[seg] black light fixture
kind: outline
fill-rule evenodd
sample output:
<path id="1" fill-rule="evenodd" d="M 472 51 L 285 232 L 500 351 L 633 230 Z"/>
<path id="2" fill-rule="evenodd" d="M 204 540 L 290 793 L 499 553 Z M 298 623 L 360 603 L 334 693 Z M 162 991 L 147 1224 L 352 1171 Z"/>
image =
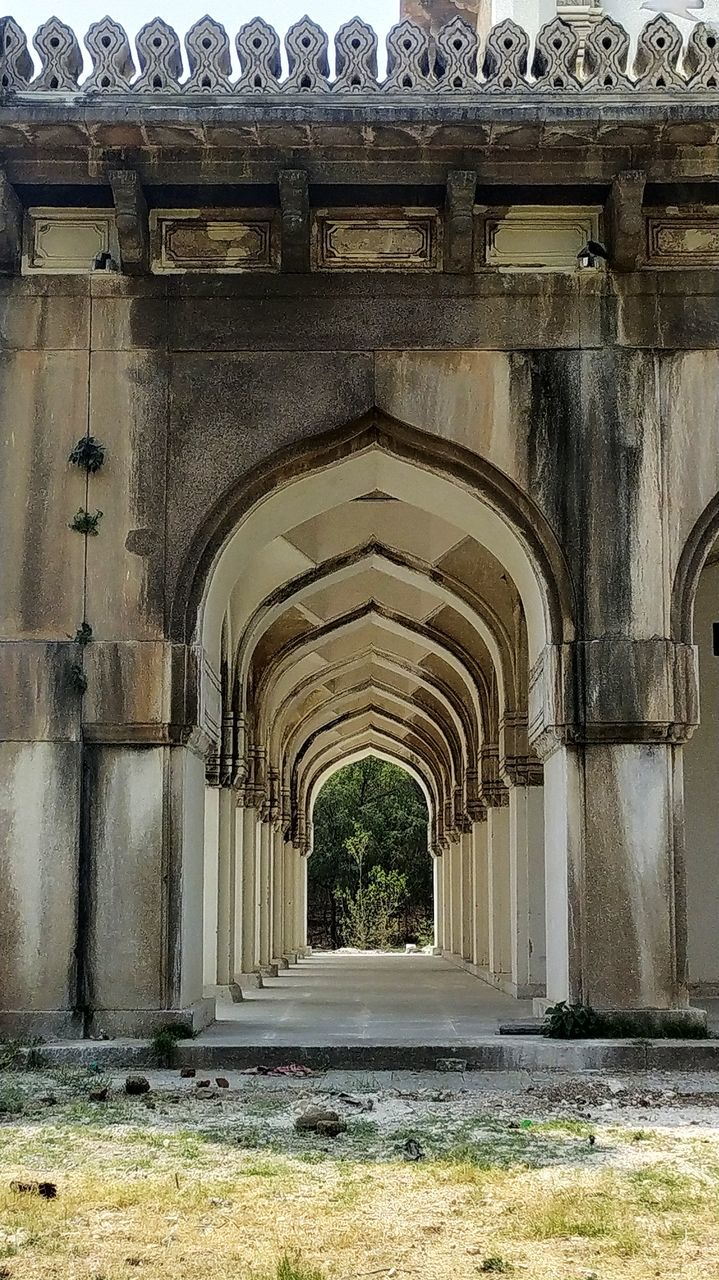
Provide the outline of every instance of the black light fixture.
<path id="1" fill-rule="evenodd" d="M 595 268 L 603 261 L 608 262 L 609 255 L 604 245 L 597 241 L 589 240 L 577 256 L 577 264 L 580 269 L 588 269 Z"/>
<path id="2" fill-rule="evenodd" d="M 96 255 L 93 265 L 93 271 L 118 272 L 119 268 L 117 263 L 108 251 L 102 251 Z"/>

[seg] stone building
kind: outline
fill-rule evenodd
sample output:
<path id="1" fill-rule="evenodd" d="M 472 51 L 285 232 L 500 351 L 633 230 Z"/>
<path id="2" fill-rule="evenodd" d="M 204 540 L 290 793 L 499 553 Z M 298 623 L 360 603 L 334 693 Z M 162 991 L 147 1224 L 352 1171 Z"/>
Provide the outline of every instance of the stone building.
<path id="1" fill-rule="evenodd" d="M 407 1 L 378 76 L 378 37 L 359 19 L 344 25 L 333 40 L 307 19 L 280 37 L 258 18 L 231 38 L 207 17 L 181 41 L 163 21 L 149 22 L 132 48 L 122 27 L 105 18 L 79 39 L 55 18 L 28 40 L 12 18 L 0 21 L 0 526 L 2 530 L 0 691 L 0 1029 L 17 1034 L 140 1033 L 172 1018 L 210 1019 L 216 991 L 235 993 L 274 963 L 292 963 L 305 947 L 305 889 L 315 795 L 336 768 L 373 752 L 410 770 L 429 801 L 438 948 L 510 995 L 676 1010 L 719 989 L 717 838 L 719 567 L 719 44 L 711 28 L 653 17 L 629 38 L 617 3 Z"/>

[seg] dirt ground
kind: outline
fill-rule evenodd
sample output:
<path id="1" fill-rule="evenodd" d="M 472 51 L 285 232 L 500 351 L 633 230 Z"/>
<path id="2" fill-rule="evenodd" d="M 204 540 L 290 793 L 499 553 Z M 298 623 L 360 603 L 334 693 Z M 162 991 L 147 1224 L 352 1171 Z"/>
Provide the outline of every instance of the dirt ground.
<path id="1" fill-rule="evenodd" d="M 332 1072 L 300 1079 L 227 1072 L 223 1088 L 209 1072 L 184 1080 L 177 1071 L 144 1072 L 151 1088 L 143 1096 L 127 1097 L 124 1075 L 106 1077 L 93 1070 L 0 1073 L 0 1280 L 320 1280 L 421 1277 L 431 1280 L 461 1280 L 483 1274 L 513 1274 L 537 1280 L 719 1279 L 719 1078 L 712 1075 L 516 1075 Z M 335 1111 L 347 1129 L 334 1137 L 296 1131 L 295 1121 L 315 1104 Z M 50 1200 L 37 1191 L 44 1181 L 57 1188 Z"/>

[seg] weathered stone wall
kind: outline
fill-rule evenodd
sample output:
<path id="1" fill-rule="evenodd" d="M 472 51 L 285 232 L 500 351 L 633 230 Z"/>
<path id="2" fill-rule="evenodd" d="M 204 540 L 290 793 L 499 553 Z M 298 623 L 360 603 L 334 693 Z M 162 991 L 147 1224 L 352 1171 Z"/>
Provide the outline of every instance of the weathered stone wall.
<path id="1" fill-rule="evenodd" d="M 629 935 L 642 924 L 635 905 L 652 883 L 651 924 L 630 949 L 645 973 L 630 971 L 615 999 L 671 1000 L 674 941 L 656 906 L 672 894 L 672 778 L 664 747 L 641 746 L 642 720 L 671 721 L 664 642 L 671 637 L 671 587 L 686 538 L 719 487 L 716 435 L 719 331 L 715 273 L 646 273 L 627 277 L 535 276 L 410 279 L 395 276 L 194 282 L 111 278 L 3 280 L 0 385 L 3 569 L 0 615 L 2 622 L 3 882 L 10 886 L 1 914 L 4 985 L 12 1009 L 69 1011 L 77 1004 L 76 925 L 80 920 L 93 1005 L 120 1031 L 143 1009 L 195 1005 L 202 994 L 200 808 L 205 769 L 199 754 L 164 746 L 197 722 L 180 635 L 170 634 L 170 616 L 184 561 L 197 542 L 209 511 L 276 451 L 338 428 L 376 406 L 385 414 L 474 452 L 508 475 L 545 516 L 563 550 L 576 594 L 578 636 L 606 645 L 585 667 L 584 715 L 601 722 L 606 702 L 619 709 L 604 734 L 628 739 L 625 750 L 588 748 L 582 785 L 603 798 L 597 842 L 581 892 L 594 929 L 568 944 L 584 950 L 584 978 L 601 989 L 606 922 L 620 920 Z M 81 708 L 92 779 L 91 867 L 77 859 Z M 66 461 L 72 444 L 88 430 L 108 447 L 106 466 L 88 478 Z M 82 701 L 69 675 L 80 650 L 70 642 L 85 615 L 95 634 L 83 657 L 89 685 Z M 68 523 L 80 506 L 103 511 L 98 536 L 84 539 Z M 615 866 L 611 833 L 618 823 L 627 828 Z M 633 788 L 645 795 L 639 811 L 625 808 Z"/>

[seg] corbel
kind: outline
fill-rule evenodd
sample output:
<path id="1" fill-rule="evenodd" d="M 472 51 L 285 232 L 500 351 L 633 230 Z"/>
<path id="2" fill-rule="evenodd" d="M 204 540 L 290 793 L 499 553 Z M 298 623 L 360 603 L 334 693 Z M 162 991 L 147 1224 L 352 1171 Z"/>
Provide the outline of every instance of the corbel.
<path id="1" fill-rule="evenodd" d="M 4 170 L 0 167 L 0 274 L 13 275 L 19 271 L 21 258 L 23 214 L 22 207 L 17 195 Z"/>
<path id="2" fill-rule="evenodd" d="M 147 205 L 138 174 L 133 170 L 112 170 L 109 175 L 116 212 L 116 223 L 122 271 L 126 274 L 135 276 L 145 274 L 149 269 L 149 234 Z"/>
<path id="3" fill-rule="evenodd" d="M 278 180 L 281 215 L 281 270 L 286 273 L 307 273 L 310 269 L 310 211 L 308 174 L 303 170 L 281 170 Z"/>
<path id="4" fill-rule="evenodd" d="M 645 239 L 645 222 L 643 212 L 643 202 L 646 179 L 645 172 L 628 171 L 615 176 L 605 207 L 605 225 L 608 244 L 610 266 L 616 271 L 627 272 L 635 270 L 644 253 Z"/>
<path id="5" fill-rule="evenodd" d="M 474 209 L 477 181 L 477 174 L 473 171 L 451 170 L 447 176 L 445 204 L 445 226 L 444 271 L 448 273 L 465 274 L 473 271 L 474 251 Z"/>

